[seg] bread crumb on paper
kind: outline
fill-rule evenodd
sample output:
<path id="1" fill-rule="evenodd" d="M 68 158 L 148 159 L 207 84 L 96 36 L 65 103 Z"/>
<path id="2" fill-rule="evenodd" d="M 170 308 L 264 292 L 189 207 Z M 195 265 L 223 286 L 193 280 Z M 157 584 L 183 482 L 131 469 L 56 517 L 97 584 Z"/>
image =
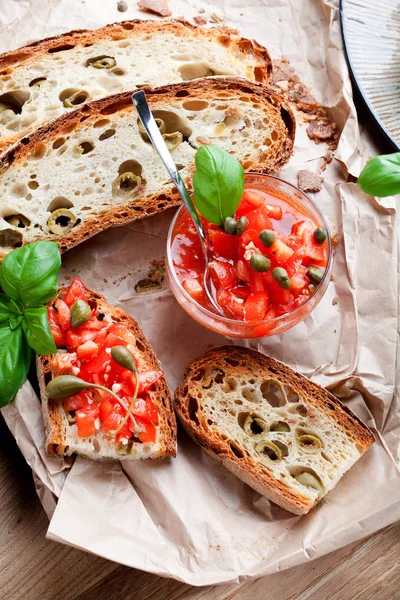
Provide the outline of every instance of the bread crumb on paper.
<path id="1" fill-rule="evenodd" d="M 207 21 L 206 17 L 202 16 L 194 16 L 193 18 L 194 22 L 198 25 L 204 25 L 208 22 Z"/>
<path id="2" fill-rule="evenodd" d="M 332 236 L 331 240 L 334 253 L 338 245 L 340 240 L 339 239 L 339 235 L 340 234 L 336 233 Z"/>
<path id="3" fill-rule="evenodd" d="M 138 9 L 146 11 L 151 12 L 160 16 L 165 17 L 169 16 L 172 14 L 168 4 L 168 0 L 139 0 L 137 3 Z"/>
<path id="4" fill-rule="evenodd" d="M 323 179 L 320 175 L 312 173 L 311 171 L 304 169 L 298 171 L 298 186 L 302 191 L 307 192 L 317 192 L 322 189 L 322 185 Z"/>
<path id="5" fill-rule="evenodd" d="M 334 306 L 338 304 L 338 297 L 334 297 L 332 301 L 332 305 Z"/>
<path id="6" fill-rule="evenodd" d="M 330 151 L 335 150 L 338 143 L 339 135 L 336 123 L 329 117 L 325 108 L 317 101 L 312 92 L 305 84 L 303 84 L 293 68 L 285 57 L 273 61 L 272 85 L 283 94 L 296 110 L 296 121 L 301 124 L 305 121 L 311 121 L 306 131 L 308 137 L 316 143 L 327 142 Z M 326 162 L 331 162 L 327 158 Z"/>
<path id="7" fill-rule="evenodd" d="M 321 120 L 314 119 L 310 123 L 307 129 L 307 134 L 309 138 L 317 143 L 323 141 L 327 141 L 331 140 L 334 136 L 336 131 L 336 125 L 333 123 L 325 123 Z"/>

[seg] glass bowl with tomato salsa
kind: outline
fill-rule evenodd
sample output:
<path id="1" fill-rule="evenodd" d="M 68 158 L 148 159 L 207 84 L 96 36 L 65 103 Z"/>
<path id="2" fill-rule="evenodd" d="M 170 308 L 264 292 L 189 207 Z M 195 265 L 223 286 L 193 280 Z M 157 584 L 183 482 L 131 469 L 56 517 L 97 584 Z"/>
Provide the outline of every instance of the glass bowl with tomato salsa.
<path id="1" fill-rule="evenodd" d="M 218 313 L 204 291 L 204 257 L 196 230 L 186 207 L 182 206 L 177 212 L 171 224 L 167 240 L 168 275 L 171 288 L 180 305 L 197 321 L 208 328 L 226 336 L 245 338 L 265 337 L 280 333 L 296 325 L 311 313 L 323 296 L 330 280 L 332 259 L 332 243 L 326 221 L 315 203 L 304 193 L 294 186 L 274 176 L 246 172 L 244 190 L 240 204 L 233 218 L 219 228 L 201 217 L 211 249 L 210 278 L 214 296 L 223 314 Z"/>

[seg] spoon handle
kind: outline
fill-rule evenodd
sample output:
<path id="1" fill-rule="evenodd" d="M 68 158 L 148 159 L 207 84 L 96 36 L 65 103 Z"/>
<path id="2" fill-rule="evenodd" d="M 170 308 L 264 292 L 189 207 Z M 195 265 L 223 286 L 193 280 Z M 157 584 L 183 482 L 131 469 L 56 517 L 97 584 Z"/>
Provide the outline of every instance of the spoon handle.
<path id="1" fill-rule="evenodd" d="M 203 226 L 187 189 L 184 183 L 169 151 L 156 123 L 148 105 L 145 94 L 142 90 L 132 94 L 132 100 L 135 106 L 140 119 L 147 134 L 152 144 L 158 153 L 190 214 L 194 222 L 203 243 L 206 247 L 206 238 Z"/>

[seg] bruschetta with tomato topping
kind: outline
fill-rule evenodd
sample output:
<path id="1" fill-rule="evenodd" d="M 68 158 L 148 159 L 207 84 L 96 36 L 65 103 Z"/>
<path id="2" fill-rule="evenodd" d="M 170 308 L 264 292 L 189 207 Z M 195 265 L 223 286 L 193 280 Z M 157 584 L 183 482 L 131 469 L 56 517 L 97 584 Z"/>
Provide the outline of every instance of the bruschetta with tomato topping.
<path id="1" fill-rule="evenodd" d="M 176 455 L 176 423 L 170 393 L 159 362 L 148 341 L 136 322 L 120 309 L 110 306 L 102 296 L 85 287 L 80 279 L 75 278 L 69 287 L 60 289 L 56 297 L 47 305 L 51 333 L 58 348 L 57 354 L 37 357 L 37 369 L 41 392 L 43 413 L 46 431 L 46 452 L 50 456 L 79 454 L 92 459 L 109 458 L 137 460 L 147 458 L 163 458 Z M 91 387 L 59 399 L 49 397 L 49 383 L 57 377 L 66 375 L 100 387 Z M 134 358 L 135 372 L 115 361 L 115 347 L 121 351 L 122 346 Z"/>

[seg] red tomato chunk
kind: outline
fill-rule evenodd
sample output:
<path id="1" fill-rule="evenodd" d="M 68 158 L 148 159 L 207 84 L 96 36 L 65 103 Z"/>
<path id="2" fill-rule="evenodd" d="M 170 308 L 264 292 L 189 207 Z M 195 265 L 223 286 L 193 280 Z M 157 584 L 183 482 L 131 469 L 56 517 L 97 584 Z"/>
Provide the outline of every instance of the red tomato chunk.
<path id="1" fill-rule="evenodd" d="M 114 438 L 112 434 L 122 423 L 126 415 L 126 407 L 130 405 L 135 391 L 136 379 L 133 373 L 115 363 L 111 356 L 111 347 L 119 345 L 127 346 L 135 357 L 136 339 L 123 323 L 114 323 L 98 313 L 97 309 L 92 309 L 89 321 L 74 329 L 70 324 L 71 309 L 76 300 L 88 302 L 85 287 L 80 279 L 74 278 L 63 299 L 59 298 L 48 310 L 50 329 L 57 347 L 67 349 L 67 352 L 57 353 L 54 358 L 54 368 L 57 375 L 66 374 L 73 374 L 88 382 L 99 384 L 116 393 L 121 402 L 106 391 L 93 389 L 66 398 L 62 404 L 71 424 L 75 423 L 79 437 L 89 437 L 97 434 L 102 429 L 117 443 L 126 443 L 132 438 L 134 429 L 133 421 L 130 416 Z M 141 370 L 139 366 L 139 385 L 138 394 L 132 410 L 133 418 L 140 431 L 137 435 L 141 442 L 155 442 L 157 437 L 158 410 L 151 398 L 151 391 L 164 373 L 160 370 Z"/>
<path id="2" fill-rule="evenodd" d="M 240 218 L 246 220 L 246 226 L 240 234 L 227 234 L 223 228 L 202 220 L 209 241 L 212 258 L 210 265 L 211 277 L 216 299 L 226 316 L 233 319 L 258 323 L 284 315 L 304 303 L 313 293 L 317 286 L 308 269 L 313 266 L 323 272 L 327 266 L 328 256 L 328 244 L 326 240 L 321 242 L 321 236 L 313 233 L 323 225 L 291 198 L 271 189 L 267 191 L 246 188 L 234 218 L 238 222 Z M 215 311 L 204 291 L 204 264 L 200 245 L 189 215 L 185 210 L 177 222 L 172 245 L 173 263 L 179 280 L 186 291 L 197 303 L 210 310 Z M 259 335 L 267 332 L 264 325 Z M 287 275 L 282 280 L 282 272 Z"/>

